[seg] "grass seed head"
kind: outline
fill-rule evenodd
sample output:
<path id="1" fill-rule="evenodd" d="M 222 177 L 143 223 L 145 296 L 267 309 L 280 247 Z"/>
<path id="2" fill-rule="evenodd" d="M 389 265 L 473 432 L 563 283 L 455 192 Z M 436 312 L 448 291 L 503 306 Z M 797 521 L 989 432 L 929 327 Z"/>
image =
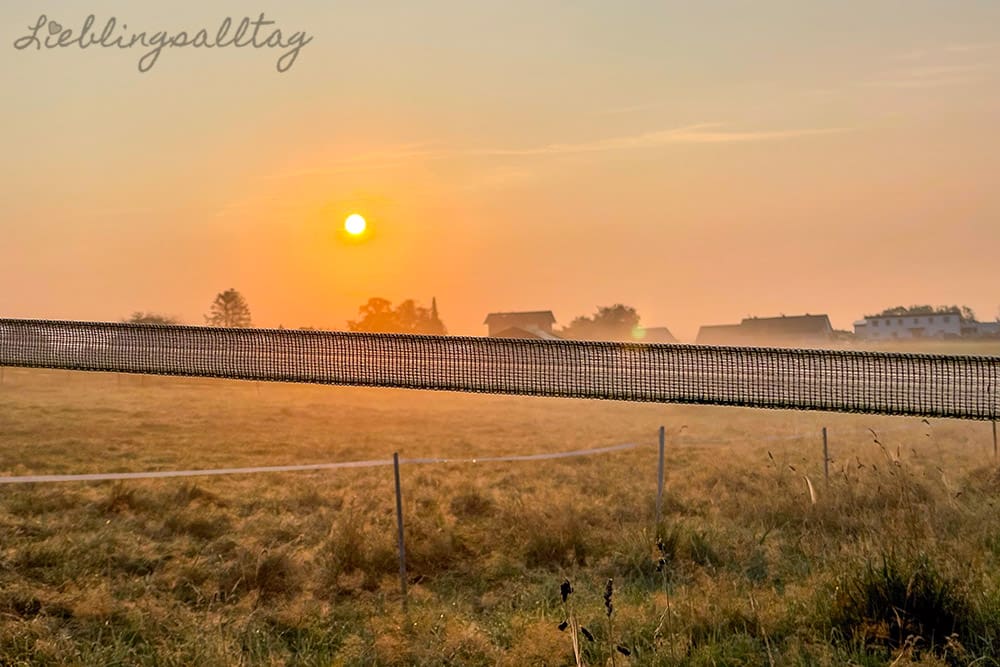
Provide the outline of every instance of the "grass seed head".
<path id="1" fill-rule="evenodd" d="M 607 582 L 603 598 L 606 609 L 607 616 L 610 618 L 613 612 L 613 604 L 612 600 L 614 591 L 613 579 L 609 578 Z"/>

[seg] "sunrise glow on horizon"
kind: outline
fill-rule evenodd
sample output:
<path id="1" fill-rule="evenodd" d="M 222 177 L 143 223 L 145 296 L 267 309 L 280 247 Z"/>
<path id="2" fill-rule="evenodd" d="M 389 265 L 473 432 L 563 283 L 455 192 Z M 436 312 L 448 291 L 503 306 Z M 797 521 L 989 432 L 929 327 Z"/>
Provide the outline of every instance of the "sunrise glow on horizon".
<path id="1" fill-rule="evenodd" d="M 165 312 L 199 324 L 214 293 L 233 286 L 245 295 L 259 325 L 343 328 L 369 298 L 437 300 L 450 333 L 482 335 L 487 312 L 552 309 L 560 326 L 605 304 L 635 306 L 645 327 L 668 327 L 680 340 L 692 341 L 699 326 L 782 314 L 828 313 L 835 328 L 848 329 L 863 313 L 909 304 L 969 304 L 983 320 L 998 316 L 996 248 L 1000 247 L 1000 144 L 994 124 L 1000 113 L 1000 3 L 860 3 L 650 3 L 637 0 L 596 6 L 430 2 L 338 5 L 305 0 L 266 13 L 281 29 L 306 31 L 312 39 L 285 73 L 275 71 L 276 49 L 170 49 L 146 75 L 135 70 L 139 51 L 2 49 L 0 79 L 17 102 L 0 112 L 12 132 L 0 164 L 8 195 L 0 200 L 0 281 L 25 287 L 0 293 L 0 313 L 7 316 L 116 321 L 135 311 Z M 136 29 L 155 26 L 174 32 L 219 24 L 220 16 L 200 3 L 183 2 L 169 9 L 132 5 L 118 17 Z M 15 37 L 39 21 L 37 5 L 20 0 L 0 8 Z M 77 27 L 95 10 L 63 1 L 46 10 L 49 21 Z"/>

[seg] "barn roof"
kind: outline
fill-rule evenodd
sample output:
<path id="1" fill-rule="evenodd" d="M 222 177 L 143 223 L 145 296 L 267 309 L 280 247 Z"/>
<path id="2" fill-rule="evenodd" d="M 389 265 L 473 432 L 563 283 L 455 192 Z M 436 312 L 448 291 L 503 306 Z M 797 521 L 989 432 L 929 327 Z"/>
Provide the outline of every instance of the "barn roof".
<path id="1" fill-rule="evenodd" d="M 740 325 L 741 329 L 751 334 L 807 335 L 828 333 L 833 329 L 827 315 L 813 315 L 808 314 L 800 316 L 786 316 L 759 318 L 744 318 Z"/>
<path id="2" fill-rule="evenodd" d="M 552 311 L 547 310 L 545 311 L 498 312 L 489 313 L 486 317 L 484 324 L 490 324 L 494 322 L 511 319 L 527 319 L 544 320 L 554 324 L 556 320 Z"/>

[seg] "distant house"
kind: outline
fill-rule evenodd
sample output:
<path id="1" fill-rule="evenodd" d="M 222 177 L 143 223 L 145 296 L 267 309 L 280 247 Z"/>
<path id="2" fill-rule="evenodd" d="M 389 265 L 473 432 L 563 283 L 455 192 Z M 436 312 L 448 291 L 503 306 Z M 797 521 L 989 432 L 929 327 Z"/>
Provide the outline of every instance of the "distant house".
<path id="1" fill-rule="evenodd" d="M 786 316 L 762 318 L 748 318 L 741 321 L 741 327 L 751 339 L 755 339 L 764 344 L 785 345 L 819 345 L 827 343 L 831 340 L 833 331 L 831 324 L 827 315 L 813 315 L 807 314 L 799 316 Z"/>
<path id="2" fill-rule="evenodd" d="M 798 316 L 760 317 L 744 318 L 739 325 L 720 325 L 704 326 L 700 328 L 696 343 L 702 345 L 728 345 L 745 346 L 752 345 L 786 347 L 807 347 L 828 345 L 833 340 L 833 329 L 827 315 L 815 315 L 807 314 Z"/>
<path id="3" fill-rule="evenodd" d="M 1000 338 L 1000 321 L 996 321 L 994 322 L 973 322 L 974 326 L 974 331 L 973 335 L 977 337 L 992 338 Z"/>
<path id="4" fill-rule="evenodd" d="M 700 327 L 696 340 L 696 344 L 701 345 L 740 345 L 741 327 L 738 323 L 733 325 L 707 325 Z"/>
<path id="5" fill-rule="evenodd" d="M 488 336 L 492 337 L 539 338 L 559 338 L 553 334 L 552 326 L 556 321 L 552 311 L 529 311 L 527 312 L 505 312 L 488 314 L 484 322 L 488 327 Z"/>
<path id="6" fill-rule="evenodd" d="M 924 309 L 887 311 L 879 315 L 867 316 L 854 323 L 855 334 L 858 339 L 875 341 L 882 340 L 930 338 L 954 338 L 970 335 L 979 335 L 976 330 L 979 323 L 964 318 L 958 308 L 934 311 Z"/>
<path id="7" fill-rule="evenodd" d="M 633 339 L 638 342 L 649 343 L 674 344 L 678 342 L 667 327 L 639 327 L 633 334 Z"/>

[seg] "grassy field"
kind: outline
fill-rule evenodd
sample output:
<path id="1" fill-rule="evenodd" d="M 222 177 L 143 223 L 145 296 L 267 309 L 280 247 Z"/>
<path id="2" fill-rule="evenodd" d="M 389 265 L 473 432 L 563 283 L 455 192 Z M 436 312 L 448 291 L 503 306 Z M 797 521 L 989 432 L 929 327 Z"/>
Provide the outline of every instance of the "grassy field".
<path id="1" fill-rule="evenodd" d="M 533 462 L 405 465 L 402 470 L 409 574 L 409 609 L 403 612 L 397 570 L 392 469 L 382 468 L 160 480 L 0 487 L 0 664 L 299 665 L 574 665 L 574 635 L 587 665 L 992 665 L 1000 663 L 1000 489 L 989 424 L 896 418 L 139 377 L 7 369 L 0 390 L 0 475 L 207 468 L 312 463 L 392 457 L 473 457 L 558 451 L 637 442 L 638 449 L 583 458 Z M 656 436 L 660 423 L 668 428 L 664 518 L 655 526 Z M 824 481 L 820 428 L 830 433 L 830 480 Z M 564 580 L 574 588 L 564 604 L 559 590 Z M 611 617 L 604 598 L 612 578 Z"/>

